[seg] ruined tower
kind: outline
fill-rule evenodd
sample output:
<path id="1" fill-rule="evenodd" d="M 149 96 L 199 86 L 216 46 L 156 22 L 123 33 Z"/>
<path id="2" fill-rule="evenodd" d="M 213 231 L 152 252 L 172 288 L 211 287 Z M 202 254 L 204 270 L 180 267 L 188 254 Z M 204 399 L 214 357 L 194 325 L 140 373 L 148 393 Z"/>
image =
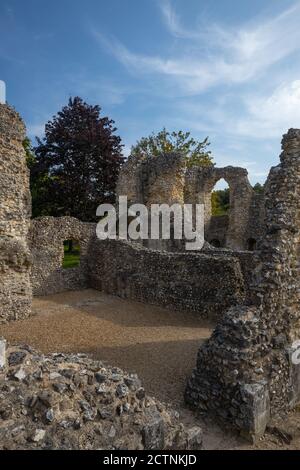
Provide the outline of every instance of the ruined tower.
<path id="1" fill-rule="evenodd" d="M 258 246 L 256 267 L 253 271 L 253 277 L 251 282 L 252 302 L 233 306 L 226 312 L 216 327 L 210 339 L 199 349 L 196 367 L 187 385 L 185 397 L 187 402 L 195 408 L 213 411 L 221 418 L 232 423 L 246 435 L 255 439 L 263 434 L 270 419 L 279 415 L 294 407 L 300 400 L 300 350 L 299 346 L 300 330 L 299 312 L 300 296 L 300 270 L 299 257 L 300 235 L 300 129 L 291 129 L 283 138 L 279 165 L 271 169 L 266 185 L 264 205 L 265 213 L 265 221 L 264 234 Z"/>
<path id="2" fill-rule="evenodd" d="M 26 165 L 26 155 L 22 143 L 25 137 L 25 127 L 18 113 L 6 104 L 0 103 L 0 322 L 17 319 L 24 318 L 30 314 L 31 304 L 30 261 L 30 255 L 27 244 L 27 234 L 30 220 L 31 204 L 29 186 L 29 172 Z"/>

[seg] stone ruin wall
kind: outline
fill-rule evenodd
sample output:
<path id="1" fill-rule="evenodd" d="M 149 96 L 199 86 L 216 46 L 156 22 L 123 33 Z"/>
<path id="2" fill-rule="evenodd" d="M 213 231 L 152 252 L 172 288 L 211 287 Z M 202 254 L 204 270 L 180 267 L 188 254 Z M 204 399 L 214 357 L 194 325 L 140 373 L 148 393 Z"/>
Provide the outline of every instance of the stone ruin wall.
<path id="1" fill-rule="evenodd" d="M 250 237 L 257 241 L 261 236 L 264 221 L 263 210 L 263 195 L 257 195 L 250 184 L 248 178 L 248 173 L 246 169 L 230 166 L 222 168 L 218 168 L 212 167 L 197 167 L 189 169 L 186 173 L 185 182 L 185 203 L 193 203 L 204 204 L 205 212 L 205 238 L 208 243 L 214 240 L 220 241 L 220 248 L 226 248 L 236 251 L 243 251 L 248 249 L 248 241 Z M 222 216 L 212 216 L 211 195 L 215 185 L 220 179 L 224 179 L 228 184 L 230 192 L 230 207 L 228 215 Z"/>
<path id="2" fill-rule="evenodd" d="M 246 283 L 246 277 L 242 271 L 239 259 L 228 255 L 189 253 L 173 253 L 165 251 L 150 250 L 136 243 L 113 240 L 101 241 L 94 239 L 92 254 L 89 259 L 89 283 L 91 287 L 118 296 L 173 309 L 189 311 L 203 318 L 215 319 L 220 318 L 225 307 L 238 304 L 241 300 L 246 298 L 248 293 L 248 287 Z"/>
<path id="3" fill-rule="evenodd" d="M 175 203 L 183 204 L 184 200 L 185 168 L 185 163 L 180 154 L 171 153 L 166 156 L 163 154 L 154 158 L 148 158 L 141 163 L 137 170 L 137 186 L 138 190 L 137 194 L 138 202 L 146 204 L 149 208 L 151 204 L 161 204 L 163 203 L 171 205 Z"/>
<path id="4" fill-rule="evenodd" d="M 29 244 L 32 256 L 31 281 L 34 295 L 42 296 L 70 290 L 82 289 L 90 287 L 122 297 L 162 306 L 172 309 L 181 309 L 192 312 L 204 318 L 217 319 L 230 306 L 238 303 L 249 295 L 249 280 L 253 267 L 253 257 L 251 253 L 241 253 L 235 256 L 230 252 L 226 252 L 186 253 L 177 253 L 155 250 L 149 250 L 138 243 L 126 242 L 119 240 L 99 241 L 95 235 L 95 224 L 84 223 L 70 217 L 43 217 L 32 220 L 29 233 Z M 63 240 L 73 239 L 80 242 L 80 266 L 63 270 Z M 219 281 L 221 277 L 225 278 L 221 285 Z"/>
<path id="5" fill-rule="evenodd" d="M 230 226 L 235 223 L 235 219 L 238 225 L 243 227 L 240 233 L 238 246 L 240 250 L 254 251 L 256 248 L 259 241 L 263 234 L 264 220 L 264 194 L 257 194 L 253 191 L 251 191 L 252 194 L 250 204 L 243 216 L 242 223 L 240 225 L 240 220 L 237 213 L 235 218 L 233 216 L 230 207 L 229 214 L 218 216 L 211 216 L 207 225 L 206 236 L 207 241 L 214 247 L 216 241 L 219 248 L 227 248 L 230 235 Z"/>
<path id="6" fill-rule="evenodd" d="M 187 428 L 179 422 L 179 414 L 146 394 L 136 374 L 128 374 L 115 367 L 110 367 L 81 354 L 66 355 L 58 353 L 46 357 L 27 346 L 6 345 L 6 340 L 0 337 L 0 368 L 1 412 L 0 447 L 7 450 L 24 449 L 152 449 L 200 449 L 202 444 L 202 432 L 199 427 Z M 29 232 L 30 204 L 29 177 L 22 142 L 25 136 L 25 128 L 18 114 L 6 105 L 0 105 L 0 321 L 23 319 L 31 313 L 31 281 L 36 294 L 47 294 L 67 289 L 87 287 L 86 278 L 87 255 L 93 256 L 88 245 L 95 232 L 95 224 L 86 224 L 68 217 L 58 218 L 47 217 L 33 220 Z M 67 239 L 79 240 L 81 247 L 81 267 L 60 272 L 63 253 L 63 241 Z M 33 262 L 30 279 L 31 260 Z M 24 401 L 24 396 L 31 398 Z"/>
<path id="7" fill-rule="evenodd" d="M 179 413 L 152 397 L 148 396 L 136 374 L 130 374 L 94 359 L 85 354 L 70 354 L 56 353 L 45 356 L 28 346 L 8 345 L 5 352 L 7 357 L 4 369 L 0 369 L 1 411 L 0 450 L 97 450 L 102 449 L 111 450 L 181 450 L 199 450 L 202 446 L 202 429 L 196 426 L 188 428 L 182 424 Z"/>
<path id="8" fill-rule="evenodd" d="M 128 161 L 124 164 L 119 176 L 117 187 L 117 196 L 127 196 L 129 205 L 137 203 L 145 204 L 149 209 L 152 204 L 167 204 L 171 205 L 175 203 L 183 204 L 184 200 L 185 168 L 185 162 L 181 155 L 174 153 L 166 155 L 161 155 L 154 158 L 145 157 L 141 158 L 133 157 L 129 157 Z M 182 251 L 182 241 L 174 240 L 154 240 L 149 238 L 148 240 L 138 241 L 146 247 L 152 249 L 171 251 Z"/>
<path id="9" fill-rule="evenodd" d="M 32 220 L 28 236 L 29 244 L 32 256 L 32 260 L 31 281 L 34 295 L 47 295 L 62 292 L 68 290 L 73 290 L 87 288 L 88 284 L 87 270 L 88 268 L 88 253 L 90 241 L 95 232 L 95 224 L 82 222 L 77 219 L 70 217 L 42 217 Z M 63 242 L 66 240 L 73 240 L 79 242 L 80 246 L 80 266 L 66 269 L 62 268 L 64 253 L 64 247 Z"/>
<path id="10" fill-rule="evenodd" d="M 202 252 L 189 253 L 183 249 L 182 241 L 154 240 L 145 241 L 144 248 L 141 243 L 129 243 L 111 240 L 100 242 L 95 236 L 95 228 L 93 224 L 86 224 L 69 217 L 58 218 L 42 217 L 32 221 L 29 237 L 29 242 L 33 258 L 32 277 L 34 295 L 42 295 L 83 288 L 90 286 L 122 297 L 193 312 L 204 318 L 217 319 L 230 305 L 235 305 L 250 297 L 249 283 L 254 266 L 254 254 L 247 252 L 235 252 L 227 250 L 212 250 L 208 243 Z M 186 197 L 187 180 L 184 161 L 181 156 L 174 154 L 138 161 L 129 159 L 119 178 L 118 191 L 121 196 L 130 183 L 128 200 L 132 202 L 157 203 L 182 203 Z M 68 269 L 62 269 L 63 251 L 63 240 L 74 239 L 80 241 L 81 249 L 80 267 Z"/>
<path id="11" fill-rule="evenodd" d="M 155 203 L 160 204 L 165 203 L 171 205 L 175 203 L 205 204 L 205 238 L 206 242 L 218 241 L 221 248 L 226 248 L 236 251 L 248 250 L 252 239 L 256 244 L 263 233 L 264 217 L 264 195 L 255 193 L 249 182 L 247 169 L 229 166 L 224 168 L 208 167 L 195 167 L 187 169 L 185 159 L 182 155 L 174 153 L 151 157 L 143 158 L 130 157 L 121 171 L 117 188 L 117 195 L 128 195 L 128 203 L 142 203 L 148 205 Z M 230 209 L 228 215 L 222 216 L 211 216 L 211 194 L 215 185 L 220 179 L 225 179 L 230 189 Z M 178 241 L 148 240 L 142 244 L 149 248 L 171 251 L 180 251 L 184 250 L 183 244 Z"/>
<path id="12" fill-rule="evenodd" d="M 187 253 L 164 244 L 164 240 L 150 241 L 151 252 L 140 244 L 109 240 L 101 243 L 95 236 L 95 224 L 87 224 L 70 217 L 55 218 L 51 217 L 41 217 L 32 221 L 29 236 L 29 242 L 33 259 L 33 266 L 31 275 L 34 295 L 45 295 L 70 290 L 92 287 L 118 296 L 178 309 L 182 309 L 196 313 L 201 317 L 213 319 L 219 318 L 224 309 L 236 304 L 249 296 L 249 278 L 254 266 L 252 253 L 207 250 L 203 252 Z M 174 158 L 163 156 L 152 161 L 146 160 L 139 163 L 135 187 L 135 196 L 130 196 L 131 201 L 142 200 L 146 203 L 155 202 L 162 203 L 168 197 L 168 204 L 176 202 L 182 203 L 184 194 L 185 173 L 182 158 L 176 154 Z M 63 253 L 63 240 L 73 239 L 80 241 L 81 251 L 80 267 L 62 269 Z M 125 180 L 128 175 L 132 178 L 132 172 L 125 169 L 120 178 L 126 188 Z M 133 165 L 129 160 L 128 165 Z M 220 277 L 223 281 L 220 285 Z"/>
<path id="13" fill-rule="evenodd" d="M 291 361 L 293 351 L 292 344 L 300 336 L 299 311 L 299 290 L 300 286 L 299 265 L 300 201 L 300 130 L 290 130 L 284 137 L 282 143 L 283 151 L 280 157 L 281 164 L 271 170 L 266 186 L 265 201 L 265 233 L 258 248 L 257 257 L 257 265 L 252 278 L 253 304 L 244 303 L 231 308 L 226 312 L 206 344 L 199 350 L 196 367 L 188 383 L 185 396 L 186 400 L 191 406 L 199 409 L 212 411 L 223 420 L 230 422 L 248 436 L 255 438 L 263 434 L 268 423 L 271 418 L 285 412 L 300 400 L 300 367 Z"/>
<path id="14" fill-rule="evenodd" d="M 19 115 L 11 108 L 4 104 L 0 104 L 0 228 L 0 321 L 14 320 L 25 318 L 30 314 L 31 304 L 31 295 L 30 270 L 31 258 L 27 243 L 27 235 L 31 210 L 31 203 L 29 187 L 29 172 L 26 165 L 26 156 L 22 144 L 25 134 L 25 127 Z"/>
<path id="15" fill-rule="evenodd" d="M 196 367 L 188 383 L 185 396 L 187 402 L 193 407 L 212 411 L 225 421 L 230 422 L 248 436 L 256 437 L 263 433 L 270 418 L 286 411 L 300 399 L 300 367 L 292 362 L 293 341 L 299 339 L 300 329 L 299 317 L 300 137 L 300 130 L 291 130 L 284 138 L 280 164 L 271 170 L 263 196 L 256 195 L 249 184 L 245 170 L 234 167 L 185 170 L 182 158 L 174 156 L 172 165 L 165 155 L 159 160 L 139 162 L 132 159 L 125 165 L 120 177 L 118 188 L 119 194 L 128 194 L 130 202 L 207 202 L 206 215 L 206 234 L 212 227 L 209 204 L 211 191 L 217 179 L 224 178 L 229 183 L 231 194 L 226 246 L 238 251 L 214 250 L 207 243 L 201 253 L 175 253 L 161 246 L 166 251 L 150 250 L 138 244 L 115 241 L 100 242 L 94 238 L 94 224 L 86 224 L 71 218 L 43 218 L 34 220 L 28 233 L 30 206 L 28 175 L 22 141 L 25 135 L 23 123 L 17 114 L 6 105 L 0 105 L 0 247 L 0 318 L 7 320 L 27 317 L 30 313 L 31 298 L 30 265 L 33 257 L 32 282 L 35 294 L 41 295 L 91 286 L 124 297 L 203 313 L 208 316 L 217 314 L 219 321 L 211 337 L 199 351 Z M 62 271 L 63 241 L 67 239 L 79 240 L 81 245 L 81 267 Z M 247 235 L 260 241 L 255 253 L 245 252 Z"/>

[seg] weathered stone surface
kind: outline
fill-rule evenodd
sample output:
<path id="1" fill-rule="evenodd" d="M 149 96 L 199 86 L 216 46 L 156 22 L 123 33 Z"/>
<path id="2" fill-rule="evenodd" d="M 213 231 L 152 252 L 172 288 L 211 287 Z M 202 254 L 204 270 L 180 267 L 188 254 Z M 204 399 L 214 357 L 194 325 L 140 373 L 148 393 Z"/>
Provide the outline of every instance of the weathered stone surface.
<path id="1" fill-rule="evenodd" d="M 188 403 L 193 407 L 214 411 L 223 419 L 229 421 L 251 438 L 255 438 L 263 433 L 270 417 L 286 411 L 300 401 L 299 372 L 296 365 L 292 363 L 291 344 L 300 337 L 299 283 L 300 209 L 300 130 L 291 129 L 282 139 L 283 152 L 280 157 L 281 164 L 271 170 L 266 186 L 264 203 L 265 221 L 264 235 L 258 247 L 256 264 L 250 285 L 252 305 L 244 303 L 228 310 L 218 324 L 211 337 L 200 349 L 198 355 L 197 366 L 188 382 L 185 396 Z"/>
<path id="2" fill-rule="evenodd" d="M 147 421 L 142 430 L 142 435 L 144 448 L 148 450 L 159 449 L 164 448 L 165 437 L 164 434 L 164 425 L 163 420 L 159 412 L 156 410 L 146 409 L 146 419 Z"/>
<path id="3" fill-rule="evenodd" d="M 211 251 L 178 253 L 154 250 L 150 250 L 140 244 L 118 240 L 99 241 L 95 235 L 95 225 L 81 222 L 73 218 L 67 217 L 56 218 L 50 217 L 42 217 L 32 221 L 29 236 L 29 241 L 33 261 L 31 276 L 34 295 L 43 295 L 82 288 L 91 287 L 124 297 L 174 308 L 188 310 L 199 313 L 202 317 L 216 317 L 228 307 L 238 303 L 249 294 L 249 280 L 253 270 L 254 263 L 253 254 L 227 251 Z M 63 251 L 63 242 L 66 238 L 80 240 L 81 252 L 80 266 L 75 268 L 62 269 Z"/>
<path id="4" fill-rule="evenodd" d="M 33 350 L 28 351 L 28 347 L 8 346 L 7 356 L 16 358 L 26 354 L 26 361 L 22 366 L 6 364 L 5 368 L 0 371 L 0 449 L 157 449 L 194 448 L 201 449 L 201 428 L 187 429 L 180 424 L 178 413 L 146 395 L 138 398 L 134 390 L 130 390 L 124 382 L 130 383 L 131 376 L 119 369 L 110 367 L 81 354 L 55 354 L 44 356 Z M 94 376 L 95 372 L 105 378 L 105 388 L 99 395 L 97 382 L 90 383 L 88 378 Z M 15 377 L 22 369 L 22 377 L 16 382 Z M 55 387 L 59 383 L 64 386 L 63 392 Z M 83 379 L 79 382 L 75 379 L 79 376 Z M 42 375 L 36 373 L 42 370 Z M 115 381 L 118 374 L 119 381 Z"/>
<path id="5" fill-rule="evenodd" d="M 221 254 L 187 253 L 177 253 L 147 249 L 139 244 L 117 240 L 100 241 L 96 239 L 92 242 L 93 250 L 88 260 L 89 270 L 89 285 L 93 288 L 123 297 L 160 305 L 167 307 L 195 312 L 200 316 L 209 318 L 218 317 L 228 306 L 238 304 L 246 295 L 245 278 L 241 270 L 241 265 L 237 257 Z"/>
<path id="6" fill-rule="evenodd" d="M 148 157 L 129 157 L 127 162 L 123 166 L 120 173 L 117 188 L 117 195 L 126 195 L 130 203 L 142 203 L 148 205 L 165 203 L 171 205 L 175 203 L 204 204 L 205 212 L 205 239 L 209 242 L 217 241 L 221 246 L 235 250 L 245 250 L 252 249 L 262 234 L 264 219 L 264 194 L 255 193 L 249 182 L 247 170 L 242 168 L 229 166 L 224 168 L 208 167 L 198 167 L 186 168 L 186 161 L 183 155 L 176 153 L 166 153 L 158 156 Z M 228 183 L 230 190 L 230 210 L 228 216 L 220 217 L 211 217 L 211 193 L 215 185 L 220 179 L 224 179 Z M 142 243 L 149 248 L 170 251 L 183 251 L 183 244 L 176 240 L 160 240 L 146 240 Z"/>
<path id="7" fill-rule="evenodd" d="M 34 295 L 43 295 L 52 294 L 68 290 L 74 290 L 88 287 L 87 270 L 87 255 L 90 241 L 95 232 L 95 224 L 82 222 L 72 217 L 42 217 L 32 220 L 28 236 L 32 259 L 31 281 Z M 63 241 L 71 239 L 80 243 L 80 266 L 67 269 L 62 268 L 64 253 Z"/>
<path id="8" fill-rule="evenodd" d="M 30 314 L 32 285 L 35 294 L 41 295 L 90 286 L 120 296 L 194 312 L 205 317 L 217 317 L 219 321 L 211 337 L 199 350 L 196 367 L 187 385 L 185 396 L 189 405 L 202 410 L 210 410 L 254 439 L 263 433 L 270 418 L 286 411 L 300 401 L 300 369 L 293 359 L 293 343 L 300 338 L 299 282 L 300 220 L 300 130 L 292 129 L 284 136 L 279 165 L 271 170 L 262 195 L 255 194 L 249 183 L 246 170 L 232 167 L 187 169 L 184 157 L 178 154 L 168 154 L 147 158 L 129 158 L 120 175 L 117 194 L 128 196 L 129 202 L 158 203 L 205 203 L 205 235 L 208 242 L 220 244 L 219 250 L 206 242 L 201 253 L 183 252 L 183 242 L 162 240 L 134 243 L 117 240 L 101 242 L 95 238 L 95 225 L 83 223 L 71 217 L 45 217 L 32 221 L 29 234 L 30 200 L 28 177 L 22 141 L 25 135 L 24 125 L 17 113 L 6 105 L 0 105 L 0 321 L 22 319 Z M 81 355 L 66 356 L 59 354 L 48 357 L 40 356 L 28 347 L 11 349 L 6 358 L 4 341 L 0 342 L 0 417 L 10 422 L 3 432 L 3 448 L 27 448 L 38 445 L 44 448 L 58 448 L 61 444 L 67 448 L 143 448 L 169 447 L 188 448 L 199 445 L 202 438 L 199 429 L 186 431 L 173 425 L 169 427 L 170 415 L 157 402 L 148 398 L 137 377 L 125 374 L 117 368 L 106 369 Z M 222 218 L 211 217 L 211 190 L 221 177 L 229 183 L 231 213 Z M 81 267 L 62 270 L 63 241 L 68 239 L 78 240 L 81 246 Z"/>
<path id="9" fill-rule="evenodd" d="M 27 242 L 27 236 L 31 207 L 31 201 L 29 187 L 29 172 L 26 165 L 26 158 L 22 143 L 25 136 L 25 127 L 19 115 L 11 108 L 4 104 L 0 104 L 0 322 L 25 318 L 31 313 L 31 286 L 29 274 L 31 260 Z"/>
<path id="10" fill-rule="evenodd" d="M 185 188 L 185 202 L 194 203 L 200 203 L 204 204 L 205 210 L 205 232 L 206 240 L 210 241 L 216 239 L 221 242 L 221 246 L 225 246 L 234 250 L 238 250 L 247 249 L 247 239 L 253 236 L 252 229 L 250 229 L 250 222 L 253 203 L 255 195 L 247 176 L 247 170 L 241 168 L 229 166 L 224 168 L 212 167 L 195 167 L 188 170 L 186 175 Z M 211 216 L 211 193 L 216 183 L 222 178 L 227 182 L 230 189 L 230 209 L 228 219 L 223 218 L 224 226 L 219 228 L 218 233 L 216 233 L 215 220 Z M 256 218 L 256 227 L 259 221 Z"/>

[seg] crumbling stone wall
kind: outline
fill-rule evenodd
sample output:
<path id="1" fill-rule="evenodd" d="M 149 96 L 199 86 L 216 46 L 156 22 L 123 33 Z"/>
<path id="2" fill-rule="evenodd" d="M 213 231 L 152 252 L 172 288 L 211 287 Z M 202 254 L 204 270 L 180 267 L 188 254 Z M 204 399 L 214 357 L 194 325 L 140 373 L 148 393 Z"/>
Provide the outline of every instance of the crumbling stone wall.
<path id="1" fill-rule="evenodd" d="M 68 290 L 74 290 L 88 287 L 87 280 L 87 255 L 90 241 L 95 232 L 95 224 L 82 222 L 72 217 L 43 217 L 32 220 L 28 237 L 32 258 L 32 262 L 31 281 L 34 295 L 45 295 L 52 294 Z M 66 269 L 62 268 L 64 253 L 64 249 L 63 242 L 66 240 L 74 240 L 79 242 L 80 246 L 80 266 Z"/>
<path id="2" fill-rule="evenodd" d="M 26 158 L 22 143 L 25 137 L 25 127 L 19 115 L 11 108 L 4 104 L 0 104 L 0 321 L 4 321 L 25 318 L 30 314 L 31 306 L 31 287 L 29 273 L 31 260 L 26 240 L 31 209 L 29 186 L 29 174 L 26 164 Z"/>
<path id="3" fill-rule="evenodd" d="M 91 287 L 108 293 L 149 303 L 161 305 L 170 308 L 191 311 L 204 318 L 217 318 L 224 310 L 225 306 L 235 305 L 245 298 L 247 289 L 244 276 L 238 258 L 223 254 L 179 253 L 162 252 L 158 250 L 149 250 L 139 244 L 115 240 L 100 241 L 95 240 L 89 259 L 89 283 Z"/>
<path id="4" fill-rule="evenodd" d="M 247 175 L 248 173 L 246 169 L 230 166 L 223 168 L 212 167 L 196 167 L 189 170 L 186 175 L 185 202 L 204 204 L 205 214 L 205 236 L 206 240 L 212 239 L 215 221 L 212 218 L 211 194 L 215 185 L 220 179 L 224 179 L 228 184 L 230 191 L 230 206 L 228 226 L 224 226 L 226 231 L 222 238 L 226 235 L 226 247 L 235 250 L 241 250 L 245 249 L 245 240 L 247 237 L 247 230 L 249 223 L 251 205 L 254 192 L 250 184 Z"/>
<path id="5" fill-rule="evenodd" d="M 252 304 L 247 302 L 230 308 L 224 315 L 209 340 L 199 350 L 196 367 L 187 385 L 185 397 L 187 402 L 193 407 L 213 411 L 220 417 L 230 422 L 248 436 L 255 438 L 263 433 L 270 418 L 296 404 L 300 398 L 300 366 L 293 362 L 293 341 L 299 338 L 300 333 L 299 314 L 299 290 L 300 286 L 299 265 L 300 219 L 300 130 L 291 129 L 283 138 L 282 145 L 283 151 L 280 157 L 281 164 L 271 169 L 265 191 L 265 232 L 257 253 L 257 263 L 252 280 Z"/>
<path id="6" fill-rule="evenodd" d="M 222 248 L 226 247 L 227 238 L 227 234 L 229 226 L 229 218 L 227 214 L 223 215 L 217 216 L 211 216 L 206 234 L 206 239 L 212 246 Z"/>
<path id="7" fill-rule="evenodd" d="M 139 187 L 138 189 L 139 181 L 137 175 L 138 168 L 144 159 L 142 158 L 139 159 L 135 157 L 129 156 L 126 162 L 122 166 L 121 171 L 120 171 L 116 188 L 116 192 L 117 196 L 122 196 L 126 195 L 129 203 L 134 203 L 139 202 L 138 197 Z"/>
<path id="8" fill-rule="evenodd" d="M 122 167 L 119 177 L 116 191 L 118 196 L 122 196 L 126 195 L 129 203 L 142 203 L 148 206 L 152 204 L 159 203 L 173 204 L 174 203 L 183 203 L 184 195 L 184 189 L 185 159 L 181 154 L 175 153 L 169 153 L 167 154 L 162 154 L 156 157 L 135 157 L 129 156 L 128 160 Z"/>
<path id="9" fill-rule="evenodd" d="M 264 195 L 259 195 L 255 193 L 249 182 L 247 169 L 229 166 L 224 168 L 208 167 L 200 167 L 186 168 L 186 162 L 184 157 L 176 152 L 155 157 L 145 158 L 130 157 L 121 170 L 117 190 L 118 195 L 127 195 L 129 203 L 139 202 L 148 205 L 165 203 L 171 205 L 175 203 L 204 204 L 205 212 L 205 241 L 218 241 L 221 247 L 225 247 L 234 250 L 248 250 L 252 242 L 257 242 L 262 234 L 264 219 L 263 205 Z M 211 194 L 215 185 L 220 179 L 224 179 L 228 184 L 230 189 L 230 210 L 228 216 L 220 217 L 212 217 Z M 174 241 L 154 240 L 148 240 L 143 244 L 150 248 L 171 251 L 183 251 L 183 244 Z"/>
<path id="10" fill-rule="evenodd" d="M 260 194 L 254 193 L 252 199 L 250 208 L 249 213 L 248 225 L 247 225 L 245 245 L 244 248 L 248 250 L 251 245 L 251 241 L 256 243 L 254 243 L 255 250 L 256 249 L 260 240 L 264 234 L 265 226 L 265 193 Z"/>
<path id="11" fill-rule="evenodd" d="M 120 173 L 117 188 L 117 195 L 122 196 L 126 195 L 128 199 L 128 204 L 137 203 L 141 203 L 150 208 L 151 204 L 183 204 L 184 200 L 184 191 L 186 163 L 184 158 L 181 154 L 175 153 L 170 153 L 152 157 L 129 157 L 128 161 L 124 164 Z M 171 251 L 175 251 L 182 250 L 182 243 L 177 240 L 165 240 L 161 238 L 157 240 L 152 239 L 140 241 L 145 246 L 152 249 Z"/>
<path id="12" fill-rule="evenodd" d="M 45 356 L 28 346 L 9 346 L 5 349 L 5 341 L 0 339 L 0 359 L 4 359 L 0 367 L 0 413 L 1 417 L 0 438 L 0 450 L 54 449 L 65 450 L 93 450 L 104 449 L 119 450 L 188 449 L 193 450 L 202 448 L 202 430 L 196 426 L 188 428 L 181 423 L 179 413 L 147 395 L 138 377 L 90 358 L 84 354 L 66 354 L 58 353 Z"/>
<path id="13" fill-rule="evenodd" d="M 249 280 L 253 267 L 253 256 L 249 253 L 233 253 L 229 251 L 183 252 L 174 252 L 148 249 L 137 243 L 114 240 L 100 241 L 95 236 L 95 224 L 83 223 L 71 217 L 43 217 L 32 220 L 29 236 L 29 243 L 33 261 L 31 273 L 31 278 L 34 295 L 47 295 L 65 291 L 90 287 L 123 297 L 173 308 L 191 311 L 202 317 L 217 318 L 228 306 L 237 304 L 249 296 Z M 62 269 L 63 254 L 63 241 L 68 239 L 79 240 L 81 250 L 80 267 Z"/>
<path id="14" fill-rule="evenodd" d="M 151 204 L 163 204 L 163 203 L 171 205 L 175 203 L 183 204 L 184 200 L 185 166 L 185 160 L 181 154 L 173 153 L 163 154 L 159 156 L 147 159 L 142 162 L 138 168 L 137 176 L 138 180 L 138 201 L 150 207 Z"/>

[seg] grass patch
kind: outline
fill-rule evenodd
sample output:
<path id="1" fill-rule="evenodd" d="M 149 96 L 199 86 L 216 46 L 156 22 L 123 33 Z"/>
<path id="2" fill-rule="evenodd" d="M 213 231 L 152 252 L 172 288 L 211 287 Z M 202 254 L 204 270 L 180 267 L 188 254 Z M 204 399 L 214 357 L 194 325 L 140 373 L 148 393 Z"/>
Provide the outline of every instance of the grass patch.
<path id="1" fill-rule="evenodd" d="M 80 263 L 80 249 L 79 245 L 74 245 L 71 251 L 69 251 L 69 247 L 67 243 L 64 243 L 64 257 L 63 261 L 62 266 L 63 269 L 67 269 L 71 268 L 78 267 Z"/>

